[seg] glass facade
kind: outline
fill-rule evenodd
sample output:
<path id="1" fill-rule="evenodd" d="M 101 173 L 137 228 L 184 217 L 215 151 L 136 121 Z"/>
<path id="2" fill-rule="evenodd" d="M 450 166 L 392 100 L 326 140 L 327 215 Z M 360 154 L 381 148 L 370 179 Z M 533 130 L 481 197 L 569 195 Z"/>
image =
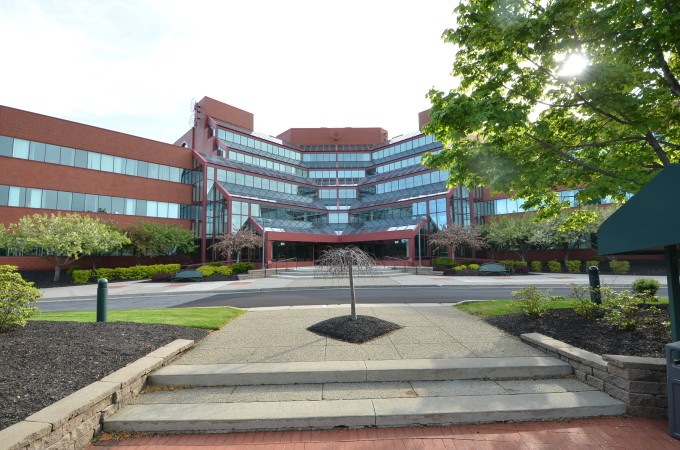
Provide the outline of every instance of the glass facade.
<path id="1" fill-rule="evenodd" d="M 188 205 L 147 200 L 81 193 L 3 185 L 0 185 L 0 206 L 4 206 L 49 209 L 62 211 L 87 212 L 178 219 L 188 218 Z"/>

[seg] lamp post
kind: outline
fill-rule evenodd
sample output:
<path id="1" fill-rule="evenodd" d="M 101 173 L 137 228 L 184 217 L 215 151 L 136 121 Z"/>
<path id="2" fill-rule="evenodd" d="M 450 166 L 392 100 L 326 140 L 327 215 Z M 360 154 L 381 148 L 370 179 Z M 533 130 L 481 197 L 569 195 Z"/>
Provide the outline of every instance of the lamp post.
<path id="1" fill-rule="evenodd" d="M 266 234 L 266 226 L 267 224 L 271 224 L 272 221 L 269 219 L 261 219 L 263 231 L 262 236 L 262 264 L 263 268 L 264 278 L 266 278 L 266 250 L 265 246 Z"/>

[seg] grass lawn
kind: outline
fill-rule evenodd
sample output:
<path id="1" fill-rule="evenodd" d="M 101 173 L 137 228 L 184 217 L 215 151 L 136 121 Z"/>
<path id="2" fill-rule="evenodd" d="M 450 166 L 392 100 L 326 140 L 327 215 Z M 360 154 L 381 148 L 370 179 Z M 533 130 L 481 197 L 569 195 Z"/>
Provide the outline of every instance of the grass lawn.
<path id="1" fill-rule="evenodd" d="M 493 300 L 489 301 L 478 301 L 465 303 L 454 306 L 461 310 L 480 317 L 489 317 L 515 313 L 520 313 L 518 302 L 514 300 Z M 556 300 L 551 305 L 551 309 L 563 309 L 574 308 L 576 301 L 572 299 Z M 653 305 L 668 304 L 668 298 L 663 297 L 657 302 L 649 303 Z"/>
<path id="2" fill-rule="evenodd" d="M 151 323 L 177 325 L 214 330 L 220 329 L 234 318 L 246 312 L 236 308 L 214 307 L 216 308 L 176 308 L 154 309 L 114 310 L 109 310 L 107 316 L 108 322 L 126 322 Z M 34 316 L 29 320 L 89 322 L 96 322 L 96 311 L 66 311 L 64 312 L 44 312 Z"/>

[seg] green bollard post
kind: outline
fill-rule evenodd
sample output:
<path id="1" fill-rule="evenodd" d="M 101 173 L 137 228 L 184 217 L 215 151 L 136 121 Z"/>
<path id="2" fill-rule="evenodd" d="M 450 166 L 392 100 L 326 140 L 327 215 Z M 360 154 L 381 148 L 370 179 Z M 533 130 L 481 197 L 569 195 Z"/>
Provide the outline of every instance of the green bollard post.
<path id="1" fill-rule="evenodd" d="M 599 275 L 599 271 L 598 267 L 594 266 L 590 266 L 588 269 L 590 289 L 590 293 L 591 299 L 595 304 L 601 304 L 600 280 Z"/>
<path id="2" fill-rule="evenodd" d="M 108 289 L 108 279 L 102 278 L 98 280 L 97 299 L 97 322 L 107 322 L 107 311 Z"/>

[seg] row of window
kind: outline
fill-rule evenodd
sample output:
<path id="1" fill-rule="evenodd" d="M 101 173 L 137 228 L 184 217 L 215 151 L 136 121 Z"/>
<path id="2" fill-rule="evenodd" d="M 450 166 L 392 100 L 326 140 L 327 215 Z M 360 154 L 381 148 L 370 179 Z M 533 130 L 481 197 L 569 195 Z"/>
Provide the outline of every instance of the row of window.
<path id="1" fill-rule="evenodd" d="M 376 193 L 380 194 L 416 187 L 435 183 L 448 180 L 449 175 L 448 171 L 433 171 L 413 176 L 378 184 L 376 186 Z"/>
<path id="2" fill-rule="evenodd" d="M 228 150 L 228 159 L 273 170 L 303 177 L 307 177 L 308 175 L 307 171 L 296 167 L 272 161 L 233 151 L 234 150 Z"/>
<path id="3" fill-rule="evenodd" d="M 417 139 L 415 139 L 396 145 L 382 149 L 373 153 L 373 160 L 377 160 L 404 152 L 409 151 L 416 148 L 423 147 L 430 144 L 434 144 L 435 140 L 433 136 L 427 135 L 429 136 L 423 136 Z"/>
<path id="4" fill-rule="evenodd" d="M 261 189 L 296 195 L 316 196 L 316 190 L 309 189 L 295 184 L 270 179 L 231 171 L 220 169 L 217 172 L 217 181 L 220 182 Z M 309 191 L 313 191 L 313 195 L 310 195 Z"/>
<path id="5" fill-rule="evenodd" d="M 407 159 L 397 161 L 387 164 L 376 167 L 376 173 L 383 173 L 388 172 L 406 167 L 417 165 L 420 165 L 422 160 L 422 155 L 418 155 Z"/>
<path id="6" fill-rule="evenodd" d="M 302 156 L 302 162 L 337 162 L 335 161 L 344 162 L 371 162 L 371 153 L 353 153 L 331 152 L 329 153 L 304 153 Z"/>
<path id="7" fill-rule="evenodd" d="M 223 141 L 237 144 L 255 149 L 260 151 L 265 152 L 299 162 L 301 160 L 300 153 L 289 149 L 241 135 L 221 129 L 217 129 L 217 134 L 218 138 Z"/>
<path id="8" fill-rule="evenodd" d="M 50 209 L 65 211 L 90 212 L 179 219 L 188 217 L 188 205 L 182 205 L 174 203 L 116 197 L 100 195 L 76 193 L 71 192 L 0 185 L 0 206 L 7 206 L 33 208 Z"/>
<path id="9" fill-rule="evenodd" d="M 347 198 L 357 198 L 357 193 L 356 189 L 319 189 L 319 198 L 324 199 Z"/>
<path id="10" fill-rule="evenodd" d="M 363 178 L 367 176 L 366 170 L 309 170 L 309 178 L 320 179 L 336 179 L 336 177 L 342 179 L 359 179 Z"/>
<path id="11" fill-rule="evenodd" d="M 0 156 L 18 158 L 108 172 L 176 182 L 182 182 L 182 175 L 185 170 L 180 168 L 122 157 L 37 142 L 4 136 L 0 136 Z"/>

